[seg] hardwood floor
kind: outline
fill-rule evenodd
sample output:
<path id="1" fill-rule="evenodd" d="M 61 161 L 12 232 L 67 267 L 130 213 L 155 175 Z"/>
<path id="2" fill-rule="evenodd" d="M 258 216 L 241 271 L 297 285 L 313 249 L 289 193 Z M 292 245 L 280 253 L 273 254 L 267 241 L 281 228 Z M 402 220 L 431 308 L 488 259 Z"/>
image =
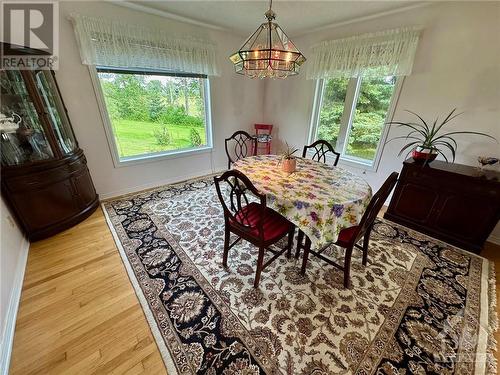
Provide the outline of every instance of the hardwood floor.
<path id="1" fill-rule="evenodd" d="M 89 218 L 75 227 L 51 238 L 31 244 L 16 328 L 10 374 L 141 374 L 166 374 L 162 359 L 108 228 L 100 209 Z M 497 299 L 500 305 L 499 273 L 500 269 L 500 246 L 487 244 L 481 255 L 495 261 L 496 270 Z M 497 331 L 495 336 L 500 343 L 500 335 Z M 500 359 L 498 351 L 495 356 Z"/>
<path id="2" fill-rule="evenodd" d="M 31 244 L 15 333 L 13 353 L 10 368 L 11 374 L 142 374 L 166 374 L 163 362 L 140 305 L 138 301 L 102 212 L 99 208 L 91 217 L 73 228 L 51 238 Z"/>

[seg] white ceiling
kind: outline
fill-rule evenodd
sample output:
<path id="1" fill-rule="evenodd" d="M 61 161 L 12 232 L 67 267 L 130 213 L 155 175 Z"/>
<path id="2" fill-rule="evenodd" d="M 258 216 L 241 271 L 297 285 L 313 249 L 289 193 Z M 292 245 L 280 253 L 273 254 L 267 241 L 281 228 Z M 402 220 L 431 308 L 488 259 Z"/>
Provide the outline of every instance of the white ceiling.
<path id="1" fill-rule="evenodd" d="M 277 21 L 291 38 L 319 28 L 349 21 L 355 19 L 367 17 L 408 7 L 417 6 L 424 2 L 417 1 L 300 1 L 274 0 L 273 9 L 277 15 Z M 265 21 L 264 13 L 268 8 L 270 2 L 257 0 L 251 1 L 172 1 L 128 1 L 130 5 L 144 11 L 150 11 L 159 13 L 164 12 L 171 16 L 179 16 L 179 19 L 185 18 L 235 32 L 242 35 L 246 35 L 252 33 L 260 23 Z"/>

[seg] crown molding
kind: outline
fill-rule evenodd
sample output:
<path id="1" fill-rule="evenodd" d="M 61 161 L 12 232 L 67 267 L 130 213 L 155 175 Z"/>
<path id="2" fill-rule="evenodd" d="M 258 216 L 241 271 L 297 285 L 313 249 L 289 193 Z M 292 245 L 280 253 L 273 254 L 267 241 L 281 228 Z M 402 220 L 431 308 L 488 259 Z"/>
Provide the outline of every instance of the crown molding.
<path id="1" fill-rule="evenodd" d="M 424 2 L 421 2 L 402 7 L 396 8 L 391 10 L 374 13 L 370 15 L 363 16 L 357 17 L 334 23 L 314 28 L 295 36 L 295 38 L 304 36 L 309 34 L 339 27 L 347 25 L 370 20 L 411 10 L 433 5 L 435 3 L 428 1 Z"/>
<path id="2" fill-rule="evenodd" d="M 235 30 L 211 23 L 201 21 L 191 18 L 155 8 L 135 2 L 119 0 L 105 0 L 113 4 L 142 12 L 170 19 L 181 22 L 219 31 L 230 31 L 238 35 L 242 35 L 245 34 Z M 374 13 L 369 15 L 351 18 L 342 21 L 324 25 L 314 28 L 308 30 L 294 35 L 295 39 L 309 34 L 339 27 L 360 22 L 366 21 L 407 11 L 432 5 L 436 2 L 430 1 L 423 1 L 417 3 L 385 11 Z"/>
<path id="3" fill-rule="evenodd" d="M 227 29 L 223 27 L 213 24 L 200 21 L 187 17 L 182 16 L 169 12 L 150 7 L 145 5 L 134 3 L 127 1 L 108 0 L 110 3 L 131 9 L 154 15 L 160 16 L 166 18 L 181 22 L 203 27 L 214 30 L 221 31 L 227 31 Z"/>

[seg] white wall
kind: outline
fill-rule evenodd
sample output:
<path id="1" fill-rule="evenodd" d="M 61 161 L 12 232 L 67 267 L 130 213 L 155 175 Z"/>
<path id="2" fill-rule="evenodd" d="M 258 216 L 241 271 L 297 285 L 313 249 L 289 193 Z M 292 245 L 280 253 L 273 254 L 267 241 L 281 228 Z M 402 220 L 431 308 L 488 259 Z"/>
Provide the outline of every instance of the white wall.
<path id="1" fill-rule="evenodd" d="M 251 80 L 235 74 L 228 56 L 241 45 L 243 38 L 239 36 L 178 22 L 103 2 L 60 2 L 60 64 L 56 76 L 74 129 L 81 148 L 84 150 L 95 186 L 102 198 L 182 179 L 205 174 L 223 168 L 227 164 L 224 148 L 224 139 L 240 128 L 251 130 L 254 123 L 262 122 L 264 82 L 257 80 Z M 114 168 L 103 125 L 87 66 L 82 65 L 72 26 L 66 17 L 73 12 L 87 15 L 120 20 L 162 29 L 174 35 L 190 35 L 212 39 L 218 46 L 218 60 L 222 76 L 210 78 L 214 148 L 212 153 L 197 154 L 192 156 L 151 162 L 144 164 Z"/>
<path id="2" fill-rule="evenodd" d="M 16 313 L 21 291 L 25 265 L 29 243 L 16 224 L 2 198 L 0 204 L 1 227 L 0 232 L 0 335 L 0 374 L 5 374 L 8 364 L 14 331 Z"/>
<path id="3" fill-rule="evenodd" d="M 432 5 L 370 20 L 312 33 L 293 40 L 306 57 L 310 54 L 310 46 L 320 41 L 339 38 L 398 27 L 414 25 L 424 27 L 416 55 L 413 73 L 405 79 L 395 113 L 395 119 L 404 120 L 412 119 L 403 109 L 410 109 L 429 119 L 445 115 L 452 109 L 456 107 L 465 113 L 450 124 L 450 129 L 486 132 L 500 140 L 500 2 L 441 2 Z M 282 81 L 266 81 L 264 120 L 278 127 L 280 138 L 300 147 L 307 142 L 313 104 L 315 81 L 305 79 L 305 70 L 298 76 Z M 500 145 L 480 137 L 456 136 L 459 146 L 456 163 L 477 165 L 477 155 L 500 156 Z M 386 146 L 377 172 L 357 170 L 358 173 L 364 173 L 367 180 L 376 190 L 392 171 L 400 171 L 403 157 L 396 157 L 402 144 L 395 141 Z M 393 128 L 388 136 L 407 135 L 402 129 Z M 500 225 L 494 231 L 495 239 L 500 240 Z"/>

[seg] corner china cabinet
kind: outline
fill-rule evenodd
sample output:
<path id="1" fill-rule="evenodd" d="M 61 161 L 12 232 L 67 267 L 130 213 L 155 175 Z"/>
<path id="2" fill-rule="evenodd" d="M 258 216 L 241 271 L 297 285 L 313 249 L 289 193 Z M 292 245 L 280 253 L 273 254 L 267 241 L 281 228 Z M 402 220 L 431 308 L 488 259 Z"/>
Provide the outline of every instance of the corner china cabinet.
<path id="1" fill-rule="evenodd" d="M 74 134 L 53 73 L 49 70 L 0 70 L 0 124 L 1 182 L 2 194 L 31 241 L 48 237 L 72 226 L 89 216 L 100 204 L 86 162 L 83 152 L 79 147 Z"/>

